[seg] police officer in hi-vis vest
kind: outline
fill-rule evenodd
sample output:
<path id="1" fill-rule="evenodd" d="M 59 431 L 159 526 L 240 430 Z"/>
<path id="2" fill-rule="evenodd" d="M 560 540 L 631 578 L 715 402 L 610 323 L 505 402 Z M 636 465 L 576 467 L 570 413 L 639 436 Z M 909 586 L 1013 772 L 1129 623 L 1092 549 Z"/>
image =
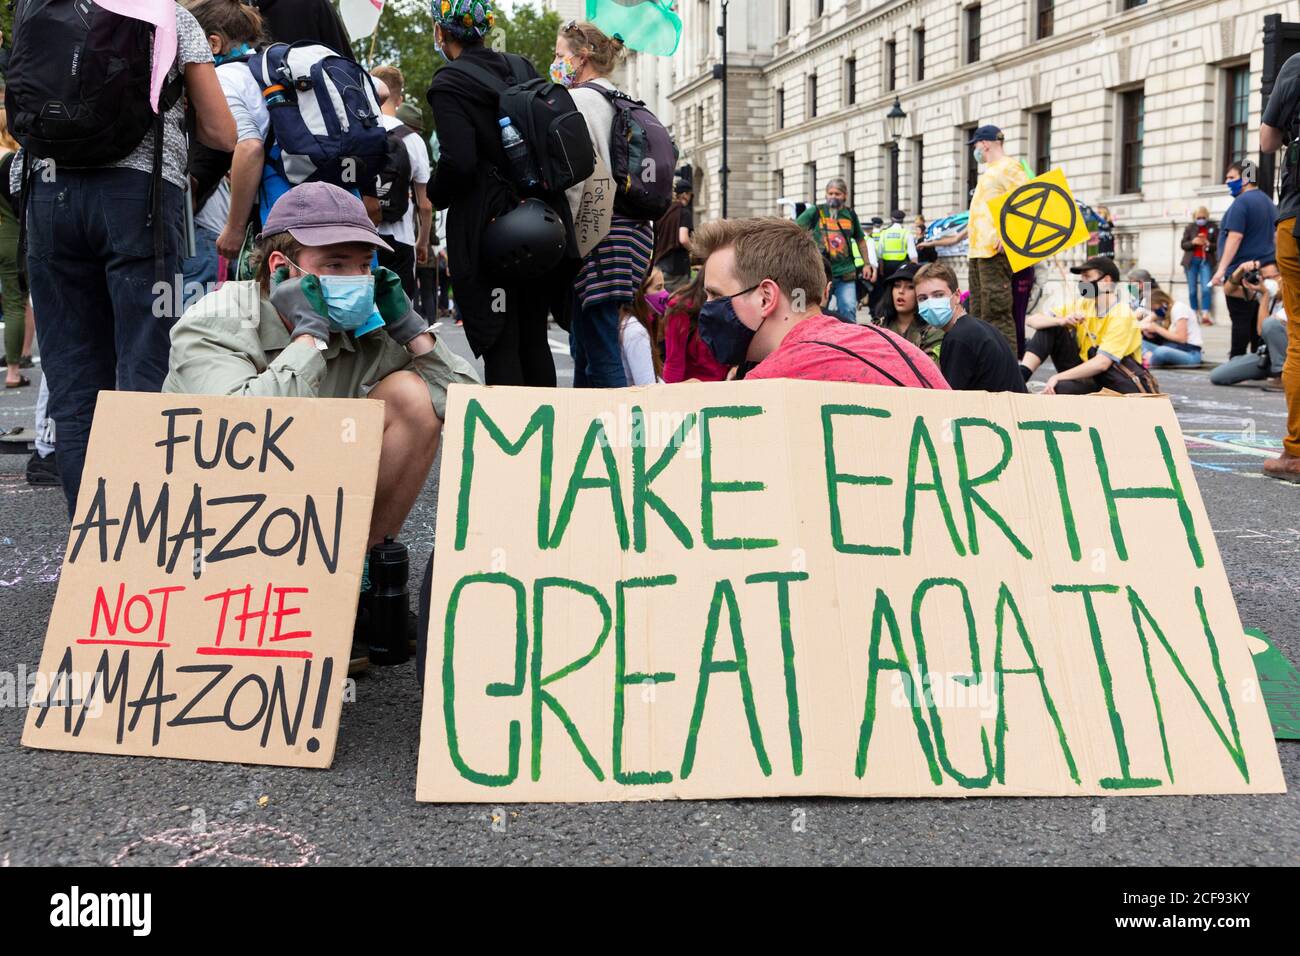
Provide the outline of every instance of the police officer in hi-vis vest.
<path id="1" fill-rule="evenodd" d="M 871 240 L 879 263 L 877 278 L 869 300 L 869 306 L 874 316 L 879 305 L 889 277 L 907 262 L 917 263 L 918 259 L 914 232 L 904 225 L 905 214 L 902 210 L 896 209 L 891 212 L 891 223 L 876 234 Z"/>

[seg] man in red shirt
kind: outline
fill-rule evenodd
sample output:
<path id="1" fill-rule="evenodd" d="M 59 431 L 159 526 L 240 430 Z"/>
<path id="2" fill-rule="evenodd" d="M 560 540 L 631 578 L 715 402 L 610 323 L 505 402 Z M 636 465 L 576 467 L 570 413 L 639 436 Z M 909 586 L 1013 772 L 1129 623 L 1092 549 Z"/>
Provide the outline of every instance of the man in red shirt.
<path id="1" fill-rule="evenodd" d="M 705 300 L 698 317 L 699 334 L 721 364 L 741 366 L 740 378 L 787 378 L 943 389 L 950 388 L 930 357 L 898 335 L 872 325 L 848 324 L 821 313 L 827 285 L 821 254 L 809 236 L 793 222 L 775 217 L 714 221 L 697 228 L 692 247 L 694 255 L 705 263 Z"/>

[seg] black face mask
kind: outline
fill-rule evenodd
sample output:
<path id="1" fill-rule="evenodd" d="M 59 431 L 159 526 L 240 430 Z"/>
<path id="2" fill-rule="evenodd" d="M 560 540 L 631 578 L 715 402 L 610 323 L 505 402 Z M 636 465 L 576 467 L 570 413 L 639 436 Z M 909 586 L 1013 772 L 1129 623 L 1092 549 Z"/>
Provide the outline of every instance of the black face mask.
<path id="1" fill-rule="evenodd" d="M 706 302 L 700 308 L 698 318 L 698 328 L 701 339 L 721 365 L 736 366 L 743 362 L 756 331 L 745 325 L 736 314 L 733 303 L 736 297 L 745 295 L 758 288 L 758 284 L 731 296 L 717 298 Z"/>

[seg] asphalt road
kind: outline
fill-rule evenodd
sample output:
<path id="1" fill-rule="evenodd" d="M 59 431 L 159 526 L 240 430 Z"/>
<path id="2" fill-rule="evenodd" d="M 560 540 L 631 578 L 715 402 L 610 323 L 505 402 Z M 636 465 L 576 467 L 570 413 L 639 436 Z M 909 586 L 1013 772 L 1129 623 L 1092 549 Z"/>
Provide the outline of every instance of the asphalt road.
<path id="1" fill-rule="evenodd" d="M 1246 797 L 906 800 L 787 799 L 498 807 L 417 804 L 414 798 L 420 706 L 412 665 L 371 671 L 357 682 L 357 701 L 345 704 L 334 767 L 321 771 L 37 751 L 19 746 L 24 711 L 11 705 L 0 707 L 0 864 L 298 864 L 593 863 L 726 864 L 750 863 L 1001 864 L 1293 864 L 1300 860 L 1300 742 L 1281 742 L 1280 752 L 1290 794 Z M 1300 561 L 1300 488 L 1261 478 L 1257 469 L 1283 432 L 1283 396 L 1253 388 L 1215 389 L 1203 370 L 1162 375 L 1166 390 L 1172 393 L 1243 621 L 1268 633 L 1292 661 L 1300 661 L 1296 576 Z M 0 672 L 36 666 L 68 531 L 59 491 L 28 488 L 23 479 L 24 456 L 0 454 Z M 423 568 L 433 547 L 437 467 L 406 528 L 414 568 Z M 31 423 L 36 389 L 0 393 L 0 429 Z M 572 383 L 563 333 L 552 330 L 562 384 Z M 454 348 L 469 354 L 458 329 L 439 330 Z"/>

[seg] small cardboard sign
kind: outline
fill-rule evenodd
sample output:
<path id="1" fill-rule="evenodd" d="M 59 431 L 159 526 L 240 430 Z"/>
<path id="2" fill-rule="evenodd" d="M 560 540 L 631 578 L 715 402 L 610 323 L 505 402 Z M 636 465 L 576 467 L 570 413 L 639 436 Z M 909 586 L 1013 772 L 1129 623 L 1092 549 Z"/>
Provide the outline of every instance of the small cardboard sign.
<path id="1" fill-rule="evenodd" d="M 616 193 L 616 184 L 608 166 L 597 152 L 595 168 L 591 177 L 584 183 L 582 197 L 574 223 L 578 247 L 581 256 L 585 257 L 610 231 Z"/>
<path id="2" fill-rule="evenodd" d="M 332 763 L 374 494 L 383 424 L 383 403 L 362 400 L 272 399 L 112 392 L 99 396 L 81 488 L 22 741 L 36 748 L 327 768 Z"/>
<path id="3" fill-rule="evenodd" d="M 1021 186 L 989 201 L 990 212 L 998 226 L 999 236 L 1013 271 L 1018 271 L 1087 240 L 1090 232 L 1074 200 L 1064 173 L 1058 167 L 1030 180 Z"/>
<path id="4" fill-rule="evenodd" d="M 816 795 L 857 796 L 1097 795 L 1282 792 L 1285 788 L 1264 699 L 1171 404 L 772 380 L 616 390 L 451 388 L 443 453 L 417 788 L 419 800 L 455 802 L 580 801 Z"/>

